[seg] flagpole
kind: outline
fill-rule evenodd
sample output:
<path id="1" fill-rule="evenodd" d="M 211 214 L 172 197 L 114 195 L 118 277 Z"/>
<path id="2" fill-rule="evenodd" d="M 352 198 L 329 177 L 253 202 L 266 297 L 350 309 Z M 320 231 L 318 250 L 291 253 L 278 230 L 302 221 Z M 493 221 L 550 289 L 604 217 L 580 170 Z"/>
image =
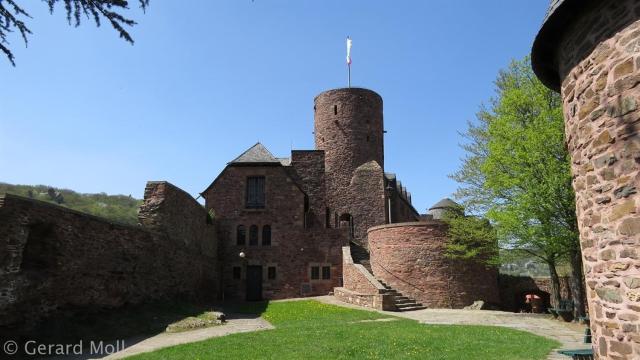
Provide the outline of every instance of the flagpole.
<path id="1" fill-rule="evenodd" d="M 346 57 L 348 68 L 348 88 L 351 88 L 351 40 L 349 36 L 347 36 L 347 57 Z"/>

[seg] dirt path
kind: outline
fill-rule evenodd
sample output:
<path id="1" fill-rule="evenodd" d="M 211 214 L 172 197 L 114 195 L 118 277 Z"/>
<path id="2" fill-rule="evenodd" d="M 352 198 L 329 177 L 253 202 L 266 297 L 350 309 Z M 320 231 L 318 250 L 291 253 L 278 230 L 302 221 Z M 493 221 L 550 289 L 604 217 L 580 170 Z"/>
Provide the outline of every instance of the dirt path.
<path id="1" fill-rule="evenodd" d="M 259 317 L 239 317 L 233 318 L 232 314 L 224 325 L 190 331 L 175 333 L 163 333 L 143 339 L 132 339 L 130 347 L 125 339 L 125 346 L 127 346 L 124 350 L 108 356 L 102 359 L 119 359 L 141 353 L 154 351 L 162 348 L 205 340 L 210 338 L 239 333 L 266 330 L 275 328 L 269 322 Z"/>
<path id="2" fill-rule="evenodd" d="M 562 349 L 575 349 L 588 348 L 591 344 L 584 344 L 583 340 L 585 325 L 570 324 L 554 320 L 544 315 L 521 314 L 497 311 L 476 310 L 440 309 L 426 309 L 417 311 L 401 312 L 395 312 L 379 311 L 383 313 L 415 320 L 427 324 L 468 325 L 478 325 L 501 326 L 526 331 L 562 342 Z M 332 295 L 312 298 L 325 303 L 358 309 L 366 309 L 361 307 L 339 301 Z M 555 349 L 548 355 L 547 360 L 568 360 L 571 358 L 558 354 Z"/>

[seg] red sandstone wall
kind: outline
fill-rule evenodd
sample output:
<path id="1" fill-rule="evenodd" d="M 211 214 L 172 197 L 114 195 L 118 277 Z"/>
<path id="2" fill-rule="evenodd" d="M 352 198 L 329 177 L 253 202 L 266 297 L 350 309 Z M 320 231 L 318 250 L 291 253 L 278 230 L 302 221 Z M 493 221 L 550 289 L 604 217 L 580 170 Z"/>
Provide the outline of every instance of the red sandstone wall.
<path id="1" fill-rule="evenodd" d="M 368 233 L 372 267 L 374 275 L 405 295 L 412 297 L 431 308 L 459 308 L 469 305 L 478 300 L 496 304 L 500 301 L 497 285 L 497 270 L 487 268 L 483 265 L 468 261 L 452 261 L 443 256 L 444 246 L 447 239 L 446 224 L 439 221 L 420 222 L 385 225 L 372 228 Z"/>
<path id="2" fill-rule="evenodd" d="M 568 149 L 571 155 L 578 220 L 580 230 L 589 308 L 595 352 L 599 358 L 640 359 L 640 220 L 640 107 L 640 3 L 630 0 L 596 2 L 584 8 L 580 16 L 568 29 L 558 48 Z"/>
<path id="3" fill-rule="evenodd" d="M 215 230 L 212 219 L 204 207 L 196 201 L 187 193 L 181 189 L 167 182 L 159 181 L 147 182 L 144 195 L 145 202 L 140 207 L 138 216 L 140 224 L 148 229 L 166 234 L 171 239 L 177 241 L 177 246 L 183 246 L 213 258 L 217 258 L 217 244 L 215 240 Z"/>
<path id="4" fill-rule="evenodd" d="M 263 265 L 263 298 L 274 299 L 327 294 L 335 287 L 341 286 L 340 280 L 342 275 L 341 247 L 348 243 L 346 229 L 327 229 L 323 227 L 304 228 L 304 194 L 301 187 L 297 186 L 285 168 L 281 166 L 228 166 L 220 175 L 204 195 L 207 209 L 213 209 L 216 215 L 216 223 L 219 224 L 220 256 L 223 261 L 223 289 L 225 297 L 244 299 L 246 295 L 246 285 L 245 270 L 247 265 Z M 241 224 L 248 228 L 255 223 L 260 229 L 265 225 L 270 225 L 272 230 L 271 246 L 261 246 L 261 233 L 258 246 L 238 246 L 236 242 L 236 227 Z M 266 207 L 263 209 L 245 209 L 244 196 L 247 176 L 265 175 Z M 309 269 L 310 264 L 331 264 L 331 280 L 310 280 Z M 276 266 L 277 278 L 271 281 L 266 278 L 267 266 Z M 242 279 L 233 279 L 232 272 L 235 266 L 242 267 Z M 243 259 L 238 256 L 241 251 L 247 256 Z"/>
<path id="5" fill-rule="evenodd" d="M 158 299 L 166 299 L 174 297 L 211 298 L 216 296 L 216 278 L 215 259 L 196 250 L 179 244 L 179 240 L 171 239 L 165 234 L 149 231 L 137 226 L 120 225 L 103 219 L 47 203 L 10 195 L 0 198 L 0 329 L 9 326 L 24 326 L 35 323 L 40 319 L 59 310 L 110 308 Z M 208 241 L 216 242 L 212 236 Z"/>
<path id="6" fill-rule="evenodd" d="M 306 151 L 294 150 L 291 154 L 291 165 L 288 169 L 291 175 L 297 183 L 301 185 L 302 189 L 307 195 L 309 199 L 309 213 L 307 217 L 307 227 L 317 227 L 319 228 L 326 227 L 326 197 L 325 174 L 324 151 Z"/>
<path id="7" fill-rule="evenodd" d="M 342 248 L 343 260 L 343 287 L 335 288 L 334 295 L 342 301 L 365 307 L 391 311 L 396 310 L 393 295 L 384 294 L 386 289 L 360 264 L 354 264 L 351 254 L 349 245 Z"/>
<path id="8" fill-rule="evenodd" d="M 419 221 L 419 215 L 410 203 L 405 199 L 399 196 L 397 191 L 393 193 L 391 200 L 391 214 L 393 223 L 412 222 Z"/>

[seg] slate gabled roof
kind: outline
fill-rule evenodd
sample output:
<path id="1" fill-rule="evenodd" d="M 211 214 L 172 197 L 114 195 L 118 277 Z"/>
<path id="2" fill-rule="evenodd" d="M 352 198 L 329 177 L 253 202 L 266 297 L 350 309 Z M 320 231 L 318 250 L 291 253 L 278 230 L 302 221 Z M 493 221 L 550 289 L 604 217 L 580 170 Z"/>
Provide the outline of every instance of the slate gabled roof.
<path id="1" fill-rule="evenodd" d="M 280 161 L 273 156 L 265 146 L 258 142 L 239 156 L 230 162 L 228 164 L 249 164 L 253 163 L 268 164 L 280 164 Z"/>

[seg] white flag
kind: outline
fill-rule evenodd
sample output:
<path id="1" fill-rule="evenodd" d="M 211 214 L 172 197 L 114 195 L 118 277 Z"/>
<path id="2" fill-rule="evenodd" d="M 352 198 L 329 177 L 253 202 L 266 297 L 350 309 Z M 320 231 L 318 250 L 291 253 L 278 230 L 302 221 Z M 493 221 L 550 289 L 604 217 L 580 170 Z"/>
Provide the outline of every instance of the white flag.
<path id="1" fill-rule="evenodd" d="M 346 60 L 347 58 L 347 64 L 350 65 L 352 61 L 351 58 L 351 53 L 352 41 L 349 36 L 348 38 L 347 36 L 347 55 Z"/>

